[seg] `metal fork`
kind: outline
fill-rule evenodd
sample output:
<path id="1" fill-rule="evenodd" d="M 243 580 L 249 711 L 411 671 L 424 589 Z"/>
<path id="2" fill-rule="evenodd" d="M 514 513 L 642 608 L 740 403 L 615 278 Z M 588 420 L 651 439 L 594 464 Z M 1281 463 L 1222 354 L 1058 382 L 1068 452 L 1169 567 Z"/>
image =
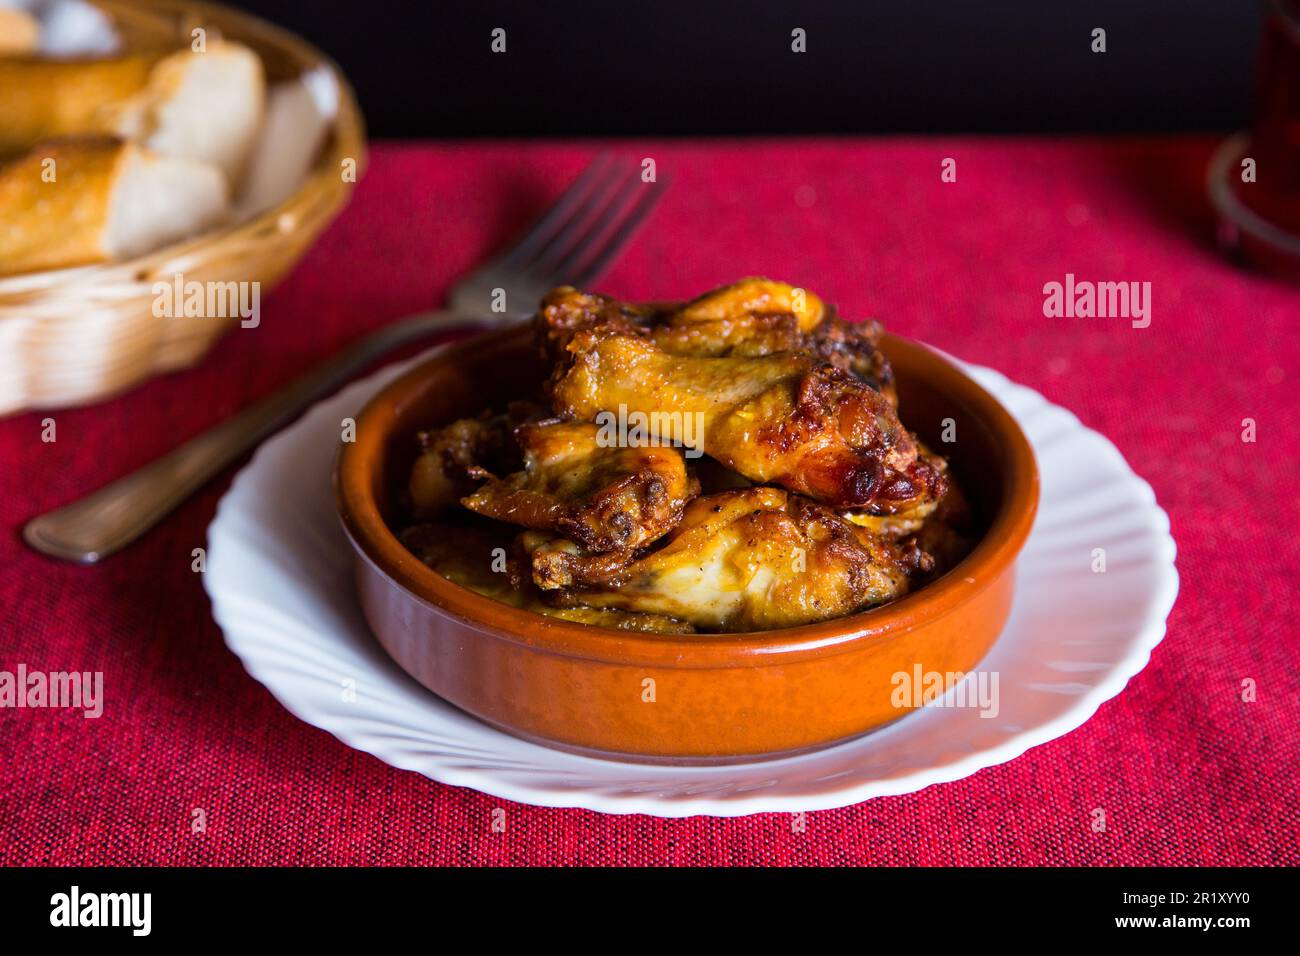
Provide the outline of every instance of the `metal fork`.
<path id="1" fill-rule="evenodd" d="M 159 459 L 66 506 L 32 519 L 22 531 L 27 545 L 49 556 L 91 565 L 133 542 L 232 462 L 322 396 L 333 391 L 377 359 L 400 346 L 434 333 L 465 325 L 506 326 L 529 317 L 541 296 L 558 284 L 586 285 L 601 275 L 651 211 L 665 184 L 643 184 L 638 167 L 603 156 L 598 157 L 556 202 L 526 233 L 504 252 L 455 285 L 449 293 L 447 309 L 418 314 L 386 326 L 354 343 L 347 350 L 233 417 L 194 438 Z"/>

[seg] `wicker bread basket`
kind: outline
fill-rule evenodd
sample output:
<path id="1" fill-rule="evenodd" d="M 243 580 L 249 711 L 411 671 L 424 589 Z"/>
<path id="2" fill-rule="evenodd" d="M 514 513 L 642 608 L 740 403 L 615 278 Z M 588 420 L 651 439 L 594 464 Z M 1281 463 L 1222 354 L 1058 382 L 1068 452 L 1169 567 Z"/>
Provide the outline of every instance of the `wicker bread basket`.
<path id="1" fill-rule="evenodd" d="M 363 124 L 351 87 L 334 64 L 299 37 L 246 14 L 215 5 L 177 0 L 94 0 L 109 15 L 125 44 L 187 43 L 196 25 L 251 47 L 261 56 L 269 81 L 290 79 L 317 67 L 332 71 L 338 92 L 338 112 L 311 173 L 290 198 L 253 219 L 175 244 L 129 261 L 0 278 L 0 416 L 31 408 L 52 408 L 89 403 L 115 394 L 158 374 L 191 366 L 202 358 L 224 332 L 239 322 L 239 317 L 161 318 L 155 316 L 153 284 L 183 274 L 187 282 L 260 281 L 263 295 L 288 272 L 344 204 L 353 186 L 340 174 L 345 159 L 355 160 L 358 172 L 366 160 Z"/>

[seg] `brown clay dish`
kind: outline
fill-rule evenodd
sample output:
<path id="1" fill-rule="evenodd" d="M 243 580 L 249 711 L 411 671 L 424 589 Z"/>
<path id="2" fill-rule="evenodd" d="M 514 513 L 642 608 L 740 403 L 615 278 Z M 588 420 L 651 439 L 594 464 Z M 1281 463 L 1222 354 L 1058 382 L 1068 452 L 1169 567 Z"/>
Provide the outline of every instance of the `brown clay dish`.
<path id="1" fill-rule="evenodd" d="M 844 740 L 896 720 L 909 711 L 893 702 L 893 675 L 920 667 L 941 673 L 970 671 L 989 650 L 1010 613 L 1015 561 L 1032 525 L 1038 498 L 1038 476 L 1032 452 L 1020 428 L 993 397 L 944 358 L 921 345 L 886 334 L 880 343 L 896 374 L 900 405 L 920 439 L 938 446 L 945 419 L 953 419 L 959 440 L 942 446 L 987 529 L 972 552 L 943 577 L 887 606 L 816 624 L 761 632 L 674 635 L 618 630 L 569 622 L 509 606 L 454 584 L 427 566 L 403 546 L 394 530 L 402 519 L 397 494 L 414 458 L 412 436 L 423 427 L 475 413 L 486 404 L 507 401 L 548 374 L 526 326 L 480 337 L 439 353 L 400 377 L 375 396 L 357 418 L 356 441 L 342 446 L 336 476 L 339 512 L 356 554 L 356 582 L 364 615 L 386 651 L 424 687 L 479 718 L 523 738 L 584 753 L 665 762 L 721 762 L 796 753 Z"/>

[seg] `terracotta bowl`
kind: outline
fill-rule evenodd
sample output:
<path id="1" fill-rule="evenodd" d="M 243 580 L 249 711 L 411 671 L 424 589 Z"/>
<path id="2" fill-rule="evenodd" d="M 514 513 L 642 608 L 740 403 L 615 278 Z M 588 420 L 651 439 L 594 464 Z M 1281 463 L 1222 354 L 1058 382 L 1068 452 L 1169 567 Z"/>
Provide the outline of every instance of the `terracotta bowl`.
<path id="1" fill-rule="evenodd" d="M 1023 432 L 996 400 L 947 360 L 919 344 L 888 336 L 883 346 L 897 373 L 902 417 L 925 441 L 946 454 L 987 530 L 971 554 L 944 577 L 894 603 L 856 615 L 804 627 L 722 635 L 653 635 L 575 624 L 510 607 L 451 583 L 408 552 L 394 535 L 395 493 L 405 482 L 418 430 L 478 412 L 484 405 L 522 395 L 546 374 L 525 327 L 486 335 L 442 352 L 403 375 L 372 399 L 357 418 L 356 441 L 343 446 L 336 469 L 339 514 L 355 551 L 356 582 L 363 611 L 378 640 L 401 667 L 432 692 L 477 717 L 522 738 L 583 753 L 660 762 L 723 762 L 797 753 L 842 741 L 901 718 L 912 707 L 895 705 L 896 673 L 967 672 L 978 664 L 998 636 L 1011 607 L 1015 560 L 1030 530 L 1039 497 L 1034 457 Z M 947 418 L 956 422 L 956 442 L 939 441 Z"/>

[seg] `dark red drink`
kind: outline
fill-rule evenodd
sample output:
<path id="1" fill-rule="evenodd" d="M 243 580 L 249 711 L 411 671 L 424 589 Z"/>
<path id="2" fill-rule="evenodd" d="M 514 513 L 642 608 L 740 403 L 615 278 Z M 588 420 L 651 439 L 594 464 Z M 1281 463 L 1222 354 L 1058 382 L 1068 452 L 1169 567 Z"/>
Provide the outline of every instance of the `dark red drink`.
<path id="1" fill-rule="evenodd" d="M 1273 0 L 1269 4 L 1262 35 L 1256 75 L 1252 140 L 1248 153 L 1256 161 L 1255 182 L 1242 182 L 1239 171 L 1235 188 L 1241 201 L 1264 218 L 1294 234 L 1300 234 L 1300 0 Z"/>

